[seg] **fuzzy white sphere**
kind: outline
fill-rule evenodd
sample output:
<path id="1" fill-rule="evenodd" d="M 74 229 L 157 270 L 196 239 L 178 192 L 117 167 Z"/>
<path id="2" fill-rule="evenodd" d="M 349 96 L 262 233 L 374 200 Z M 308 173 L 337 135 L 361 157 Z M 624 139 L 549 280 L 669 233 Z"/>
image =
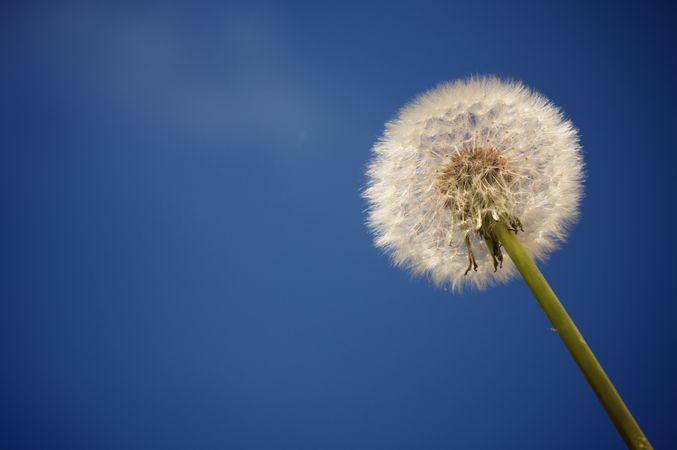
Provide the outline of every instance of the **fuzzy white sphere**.
<path id="1" fill-rule="evenodd" d="M 542 259 L 566 238 L 567 227 L 577 219 L 582 190 L 583 165 L 577 130 L 549 100 L 518 82 L 508 82 L 491 77 L 462 80 L 444 84 L 421 95 L 402 109 L 394 120 L 386 124 L 385 133 L 373 148 L 373 157 L 368 168 L 368 183 L 363 194 L 368 203 L 368 224 L 375 236 L 375 244 L 389 254 L 396 265 L 408 267 L 414 275 L 429 275 L 436 285 L 447 285 L 457 291 L 465 285 L 482 288 L 496 281 L 506 281 L 516 273 L 508 257 L 502 267 L 494 272 L 491 253 L 485 243 L 487 223 L 500 220 L 510 224 L 521 223 L 523 230 L 518 237 L 531 256 Z M 467 272 L 469 243 L 480 270 Z"/>

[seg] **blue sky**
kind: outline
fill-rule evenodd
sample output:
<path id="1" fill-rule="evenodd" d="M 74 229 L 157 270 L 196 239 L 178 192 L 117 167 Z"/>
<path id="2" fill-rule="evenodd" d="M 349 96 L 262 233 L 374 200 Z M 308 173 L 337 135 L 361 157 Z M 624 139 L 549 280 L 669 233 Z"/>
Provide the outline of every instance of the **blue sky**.
<path id="1" fill-rule="evenodd" d="M 2 6 L 0 17 L 0 244 L 2 248 L 0 302 L 0 447 L 11 449 L 365 449 L 624 448 L 620 438 L 521 279 L 483 292 L 454 295 L 395 268 L 371 244 L 360 193 L 371 146 L 403 103 L 440 82 L 480 73 L 519 79 L 553 99 L 581 131 L 587 176 L 581 219 L 566 245 L 541 267 L 656 448 L 668 448 L 677 441 L 676 292 L 671 224 L 675 221 L 676 14 L 667 6 L 651 2 L 513 2 L 412 3 L 192 2 L 183 6 L 62 2 Z"/>

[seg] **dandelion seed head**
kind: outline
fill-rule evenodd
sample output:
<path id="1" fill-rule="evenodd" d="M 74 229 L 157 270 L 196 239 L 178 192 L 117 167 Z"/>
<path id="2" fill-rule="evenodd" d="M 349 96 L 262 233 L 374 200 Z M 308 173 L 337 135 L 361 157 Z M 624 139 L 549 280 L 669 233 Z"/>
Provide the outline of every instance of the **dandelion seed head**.
<path id="1" fill-rule="evenodd" d="M 522 245 L 536 258 L 543 259 L 565 239 L 568 226 L 577 219 L 582 190 L 583 166 L 577 130 L 549 100 L 518 82 L 508 82 L 492 77 L 477 77 L 443 84 L 421 95 L 400 111 L 397 117 L 387 124 L 383 135 L 373 148 L 373 156 L 367 171 L 368 182 L 363 194 L 368 204 L 368 224 L 374 235 L 376 246 L 385 250 L 396 265 L 408 268 L 414 275 L 428 275 L 436 285 L 447 285 L 457 291 L 466 286 L 480 288 L 510 279 L 516 272 L 508 257 L 501 270 L 492 271 L 492 254 L 484 243 L 485 231 L 492 221 L 520 220 L 524 231 L 519 234 Z M 479 269 L 464 275 L 468 262 L 467 236 L 470 240 Z"/>

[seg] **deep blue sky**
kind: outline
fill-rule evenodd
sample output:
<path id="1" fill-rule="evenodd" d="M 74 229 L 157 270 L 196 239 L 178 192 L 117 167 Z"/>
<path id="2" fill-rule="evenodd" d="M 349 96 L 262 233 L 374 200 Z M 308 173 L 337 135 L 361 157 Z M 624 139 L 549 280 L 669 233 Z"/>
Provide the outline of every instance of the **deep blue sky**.
<path id="1" fill-rule="evenodd" d="M 453 295 L 395 268 L 371 244 L 360 195 L 370 148 L 399 107 L 418 93 L 450 79 L 488 73 L 521 79 L 554 100 L 581 130 L 588 176 L 581 221 L 543 269 L 656 448 L 673 448 L 677 439 L 675 236 L 676 13 L 655 3 L 430 2 L 426 3 L 194 3 L 181 8 L 163 4 L 127 6 L 64 2 L 27 6 L 3 4 L 0 17 L 0 449 L 496 449 L 623 448 L 623 443 L 521 279 L 482 293 Z"/>

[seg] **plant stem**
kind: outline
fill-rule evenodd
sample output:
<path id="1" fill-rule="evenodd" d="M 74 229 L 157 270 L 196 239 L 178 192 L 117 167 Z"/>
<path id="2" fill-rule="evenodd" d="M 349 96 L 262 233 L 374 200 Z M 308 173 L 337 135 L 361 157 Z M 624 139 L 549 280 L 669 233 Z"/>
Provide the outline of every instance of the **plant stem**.
<path id="1" fill-rule="evenodd" d="M 651 445 L 589 347 L 575 325 L 532 259 L 522 246 L 516 236 L 503 223 L 499 222 L 495 224 L 494 232 L 523 277 L 557 332 L 586 378 L 609 416 L 627 445 L 631 449 L 653 449 Z"/>

